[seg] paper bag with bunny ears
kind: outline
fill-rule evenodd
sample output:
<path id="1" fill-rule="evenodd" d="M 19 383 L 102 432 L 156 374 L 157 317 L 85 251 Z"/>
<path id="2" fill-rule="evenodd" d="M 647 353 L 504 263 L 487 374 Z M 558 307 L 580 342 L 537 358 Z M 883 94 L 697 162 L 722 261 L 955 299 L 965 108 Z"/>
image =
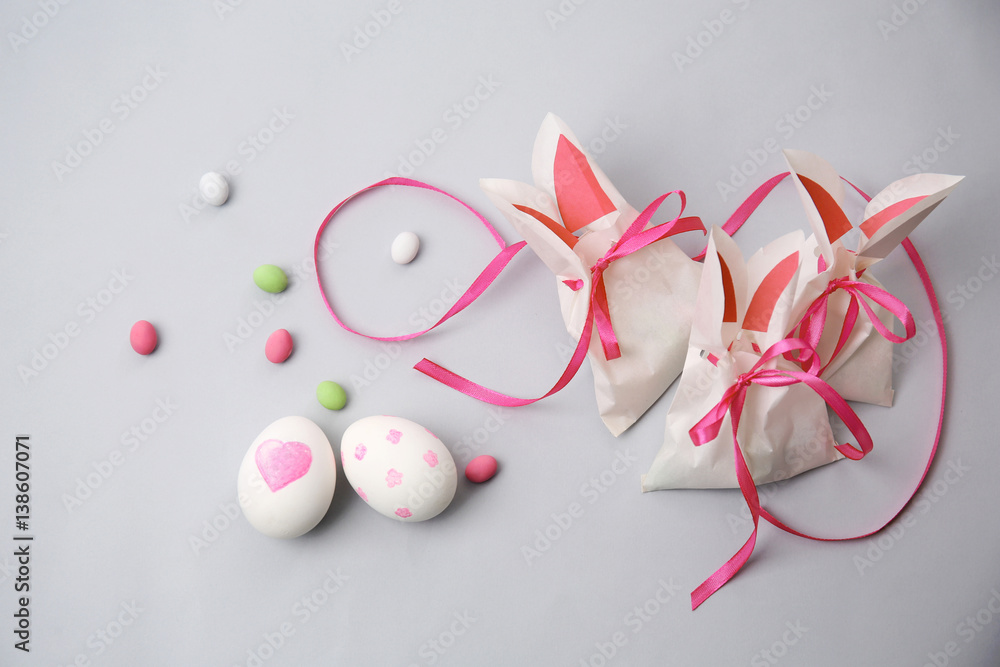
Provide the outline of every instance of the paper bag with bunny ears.
<path id="1" fill-rule="evenodd" d="M 676 488 L 737 488 L 729 414 L 716 439 L 696 448 L 689 432 L 722 398 L 724 393 L 761 359 L 761 353 L 786 337 L 787 331 L 804 313 L 794 302 L 800 272 L 804 234 L 796 231 L 776 240 L 752 256 L 746 264 L 737 245 L 720 227 L 711 230 L 697 301 L 700 307 L 695 315 L 683 373 L 667 416 L 664 442 L 648 472 L 642 478 L 642 491 Z M 758 484 L 784 479 L 843 457 L 837 452 L 824 398 L 802 383 L 788 386 L 752 386 L 748 389 L 738 431 L 740 446 L 754 480 Z M 781 370 L 800 370 L 793 361 L 780 356 L 766 363 Z"/>
<path id="2" fill-rule="evenodd" d="M 869 269 L 905 239 L 908 235 L 956 186 L 962 177 L 934 174 L 917 174 L 894 182 L 873 198 L 867 207 L 859 227 L 859 245 L 855 253 L 844 246 L 844 236 L 854 228 L 842 207 L 845 190 L 844 183 L 831 165 L 818 156 L 802 151 L 785 150 L 784 153 L 813 232 L 804 254 L 813 254 L 817 259 L 805 259 L 795 299 L 797 306 L 812 304 L 818 298 L 826 298 L 826 322 L 816 348 L 824 367 L 821 377 L 846 399 L 887 406 L 892 404 L 892 344 L 914 335 L 912 330 L 904 337 L 893 333 L 894 315 L 874 300 L 866 305 L 872 310 L 855 318 L 848 312 L 859 313 L 859 305 L 848 290 L 828 290 L 840 280 L 863 283 L 882 288 Z M 881 323 L 882 333 L 876 328 L 875 320 Z"/>
<path id="3" fill-rule="evenodd" d="M 567 126 L 551 113 L 544 119 L 535 142 L 532 159 L 534 186 L 509 180 L 483 179 L 480 186 L 554 274 L 564 320 L 569 333 L 579 339 L 590 308 L 592 268 L 618 241 L 640 214 L 628 204 L 584 149 Z M 592 365 L 599 414 L 610 431 L 617 436 L 629 427 L 663 394 L 682 369 L 701 267 L 682 251 L 667 237 L 620 258 L 609 265 L 603 275 L 611 321 L 621 355 L 610 359 L 597 335 L 592 338 L 587 355 Z"/>

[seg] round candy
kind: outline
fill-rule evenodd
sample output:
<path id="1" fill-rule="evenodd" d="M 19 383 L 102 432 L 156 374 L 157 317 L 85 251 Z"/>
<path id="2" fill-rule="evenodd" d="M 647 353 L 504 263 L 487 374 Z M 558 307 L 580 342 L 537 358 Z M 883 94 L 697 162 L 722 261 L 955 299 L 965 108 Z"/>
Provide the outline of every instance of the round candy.
<path id="1" fill-rule="evenodd" d="M 133 325 L 130 332 L 130 343 L 133 349 L 138 353 L 142 355 L 147 355 L 154 351 L 157 345 L 158 339 L 157 333 L 153 325 L 149 322 L 144 320 L 140 320 Z"/>
<path id="2" fill-rule="evenodd" d="M 497 470 L 497 462 L 494 457 L 487 455 L 481 455 L 471 460 L 467 465 L 465 471 L 465 475 L 471 482 L 478 483 L 484 482 L 492 478 L 495 474 Z"/>
<path id="3" fill-rule="evenodd" d="M 292 351 L 293 347 L 293 341 L 289 332 L 284 329 L 280 329 L 273 332 L 268 338 L 265 345 L 265 355 L 267 359 L 273 363 L 282 363 L 288 358 Z"/>
<path id="4" fill-rule="evenodd" d="M 346 405 L 347 397 L 345 390 L 337 383 L 330 381 L 323 381 L 318 386 L 316 392 L 317 399 L 321 405 L 330 410 L 340 410 Z"/>
<path id="5" fill-rule="evenodd" d="M 208 203 L 215 206 L 220 206 L 227 201 L 229 194 L 229 186 L 228 182 L 224 176 L 216 172 L 208 172 L 201 177 L 199 184 L 199 192 L 202 197 Z"/>
<path id="6" fill-rule="evenodd" d="M 415 233 L 407 231 L 397 235 L 392 244 L 391 249 L 391 258 L 398 264 L 406 264 L 412 261 L 417 255 L 420 245 L 419 237 Z"/>
<path id="7" fill-rule="evenodd" d="M 279 293 L 285 290 L 288 284 L 288 280 L 286 275 L 282 269 L 274 265 L 268 264 L 264 264 L 256 268 L 253 273 L 253 279 L 256 285 L 261 289 L 270 293 Z"/>

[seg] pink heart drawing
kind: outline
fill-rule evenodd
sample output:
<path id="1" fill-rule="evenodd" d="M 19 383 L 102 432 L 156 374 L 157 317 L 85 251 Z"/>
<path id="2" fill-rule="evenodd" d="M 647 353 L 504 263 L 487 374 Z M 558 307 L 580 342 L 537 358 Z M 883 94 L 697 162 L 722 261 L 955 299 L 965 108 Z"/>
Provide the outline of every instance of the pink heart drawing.
<path id="1" fill-rule="evenodd" d="M 270 439 L 263 442 L 258 446 L 255 455 L 255 462 L 264 480 L 271 491 L 276 492 L 302 477 L 308 472 L 312 461 L 312 454 L 310 448 L 303 443 L 295 441 L 284 442 L 276 439 Z"/>

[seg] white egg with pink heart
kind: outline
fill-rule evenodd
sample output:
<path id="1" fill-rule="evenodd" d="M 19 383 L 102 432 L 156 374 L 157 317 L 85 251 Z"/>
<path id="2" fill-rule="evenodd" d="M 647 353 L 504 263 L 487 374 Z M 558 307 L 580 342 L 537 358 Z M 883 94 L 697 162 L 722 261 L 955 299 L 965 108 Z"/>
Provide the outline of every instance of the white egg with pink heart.
<path id="1" fill-rule="evenodd" d="M 382 415 L 358 420 L 346 429 L 342 439 L 341 454 L 345 474 L 354 491 L 370 506 L 383 515 L 403 522 L 419 522 L 438 516 L 451 502 L 457 489 L 457 471 L 454 460 L 444 443 L 423 426 L 404 418 Z M 244 456 L 238 475 L 238 498 L 245 517 L 260 533 L 277 538 L 295 538 L 311 530 L 326 516 L 333 497 L 337 479 L 336 459 L 328 438 L 319 426 L 305 417 L 289 416 L 273 422 L 257 436 Z"/>

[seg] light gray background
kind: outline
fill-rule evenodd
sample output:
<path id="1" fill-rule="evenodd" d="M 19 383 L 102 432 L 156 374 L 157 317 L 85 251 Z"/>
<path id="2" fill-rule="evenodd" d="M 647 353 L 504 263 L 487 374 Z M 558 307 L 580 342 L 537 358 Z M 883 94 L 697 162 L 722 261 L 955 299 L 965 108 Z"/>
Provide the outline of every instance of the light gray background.
<path id="1" fill-rule="evenodd" d="M 264 665 L 600 665 L 615 632 L 625 639 L 607 665 L 773 664 L 760 651 L 772 650 L 788 665 L 924 665 L 954 642 L 952 666 L 1000 662 L 1000 616 L 987 608 L 1000 584 L 994 370 L 997 287 L 994 264 L 998 237 L 995 206 L 1000 11 L 994 1 L 895 0 L 830 2 L 408 2 L 378 31 L 373 18 L 387 2 L 43 3 L 17 0 L 0 9 L 0 260 L 4 317 L 0 323 L 0 559 L 0 664 L 253 665 L 268 635 L 293 629 Z M 548 110 L 563 117 L 593 147 L 603 168 L 635 207 L 678 187 L 707 223 L 721 223 L 755 184 L 784 169 L 776 154 L 724 201 L 717 186 L 768 139 L 818 153 L 870 193 L 917 169 L 969 176 L 915 235 L 941 295 L 951 343 L 950 395 L 940 454 L 909 520 L 878 540 L 825 544 L 798 539 L 764 525 L 753 560 L 738 577 L 695 613 L 687 594 L 737 549 L 750 533 L 739 491 L 638 492 L 638 481 L 659 448 L 670 392 L 621 439 L 610 437 L 597 416 L 588 367 L 559 395 L 529 407 L 501 412 L 436 384 L 409 368 L 425 355 L 492 387 L 523 395 L 544 393 L 562 370 L 568 344 L 549 272 L 526 252 L 478 303 L 431 335 L 393 348 L 345 333 L 326 313 L 306 261 L 320 220 L 344 196 L 382 178 L 439 127 L 446 137 L 414 172 L 484 211 L 510 242 L 518 238 L 478 190 L 478 177 L 530 178 L 530 152 L 538 125 Z M 495 454 L 502 470 L 487 486 L 462 484 L 447 513 L 423 525 L 402 525 L 371 512 L 351 491 L 342 475 L 329 515 L 312 534 L 287 542 L 264 538 L 234 513 L 236 469 L 254 436 L 278 417 L 297 413 L 318 421 L 334 444 L 351 421 L 375 413 L 400 414 L 433 428 L 463 464 L 475 453 Z M 365 198 L 335 222 L 323 275 L 344 318 L 371 334 L 403 334 L 455 282 L 468 283 L 495 253 L 487 234 L 459 208 L 431 194 L 396 190 Z M 817 470 L 765 493 L 766 504 L 800 526 L 833 536 L 871 529 L 903 503 L 923 468 L 936 418 L 939 351 L 925 336 L 900 366 L 894 408 L 858 407 L 877 443 L 870 458 Z M 32 435 L 32 653 L 13 650 L 13 441 L 18 432 Z M 745 252 L 806 222 L 790 188 L 781 188 L 737 239 Z M 226 340 L 266 297 L 249 278 L 266 261 L 292 272 L 291 286 L 261 325 L 231 351 Z M 912 269 L 899 250 L 878 267 L 878 277 L 924 321 L 930 316 Z M 202 172 L 240 166 L 229 203 L 183 218 Z M 71 323 L 80 329 L 36 377 L 23 381 L 17 371 Z M 267 334 L 283 326 L 294 333 L 297 351 L 285 365 L 270 365 L 261 353 Z M 155 322 L 162 340 L 154 355 L 141 358 L 128 347 L 128 328 L 139 318 Z M 417 262 L 401 268 L 387 258 L 390 239 L 408 228 L 425 240 Z M 339 380 L 351 393 L 348 408 L 336 414 L 317 405 L 313 388 L 323 379 Z M 53 166 L 105 121 L 113 130 L 68 174 Z M 177 407 L 133 452 L 121 435 L 151 418 L 160 399 Z M 77 506 L 64 501 L 113 455 L 122 463 Z M 459 125 L 448 109 L 475 93 L 481 78 L 497 85 Z M 266 128 L 276 110 L 293 117 L 261 152 L 243 144 Z M 98 314 L 85 303 L 102 297 L 116 269 L 130 281 Z M 343 50 L 366 25 L 377 36 L 348 59 Z M 537 559 L 523 555 L 546 530 L 558 536 Z M 700 37 L 703 51 L 681 68 L 674 59 Z M 583 511 L 566 530 L 551 527 L 574 503 Z M 138 92 L 149 67 L 164 73 L 154 89 Z M 619 453 L 633 460 L 620 478 L 610 471 Z M 959 624 L 978 613 L 990 621 L 974 632 Z M 334 594 L 322 592 L 331 572 L 346 578 Z M 798 112 L 806 120 L 789 132 L 784 116 Z M 831 95 L 805 111 L 813 89 Z M 306 618 L 300 600 L 323 600 Z M 145 98 L 132 110 L 122 96 Z"/>

